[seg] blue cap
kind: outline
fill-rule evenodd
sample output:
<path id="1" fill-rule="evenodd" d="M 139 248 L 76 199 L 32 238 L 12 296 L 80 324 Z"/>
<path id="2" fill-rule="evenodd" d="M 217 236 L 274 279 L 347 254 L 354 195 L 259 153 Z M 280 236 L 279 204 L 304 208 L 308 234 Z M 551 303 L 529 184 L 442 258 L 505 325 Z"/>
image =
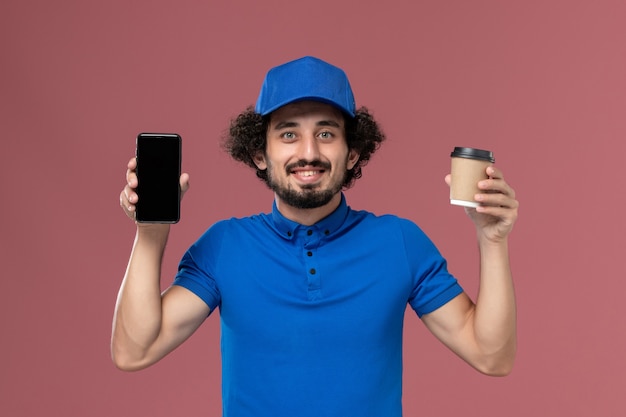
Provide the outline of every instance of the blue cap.
<path id="1" fill-rule="evenodd" d="M 352 90 L 347 76 L 343 70 L 339 68 L 314 57 L 307 56 L 270 69 L 266 76 L 256 104 L 255 111 L 264 116 L 287 104 L 304 100 L 310 100 L 324 102 L 335 106 L 352 117 L 355 117 L 355 102 Z"/>

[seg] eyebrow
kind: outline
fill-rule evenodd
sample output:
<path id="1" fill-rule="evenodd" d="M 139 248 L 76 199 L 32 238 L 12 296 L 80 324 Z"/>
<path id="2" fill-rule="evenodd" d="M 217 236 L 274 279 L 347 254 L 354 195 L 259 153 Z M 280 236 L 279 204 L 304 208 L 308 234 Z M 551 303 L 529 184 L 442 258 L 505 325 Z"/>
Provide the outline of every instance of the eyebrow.
<path id="1" fill-rule="evenodd" d="M 298 127 L 300 123 L 289 121 L 281 121 L 274 126 L 273 130 L 278 130 L 286 128 Z M 341 128 L 341 125 L 337 121 L 333 120 L 321 120 L 316 123 L 316 126 L 326 126 L 330 127 Z"/>

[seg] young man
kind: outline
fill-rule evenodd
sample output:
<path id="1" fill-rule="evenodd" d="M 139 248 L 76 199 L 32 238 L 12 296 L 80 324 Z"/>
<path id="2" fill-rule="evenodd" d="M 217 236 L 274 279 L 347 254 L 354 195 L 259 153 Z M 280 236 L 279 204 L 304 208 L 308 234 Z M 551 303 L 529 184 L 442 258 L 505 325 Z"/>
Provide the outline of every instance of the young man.
<path id="1" fill-rule="evenodd" d="M 276 67 L 268 72 L 255 109 L 247 109 L 233 122 L 224 148 L 236 159 L 248 163 L 275 193 L 272 213 L 222 221 L 211 227 L 184 255 L 174 284 L 160 295 L 160 265 L 170 225 L 138 224 L 136 239 L 116 307 L 111 350 L 115 364 L 123 370 L 137 370 L 155 363 L 187 339 L 213 310 L 220 308 L 224 416 L 402 416 L 402 325 L 407 302 L 435 336 L 478 371 L 491 375 L 505 375 L 511 371 L 516 351 L 515 299 L 508 259 L 507 237 L 516 219 L 518 202 L 497 167 L 486 168 L 489 179 L 480 182 L 479 208 L 466 210 L 476 227 L 480 252 L 480 292 L 474 304 L 447 270 L 446 263 L 433 244 L 413 222 L 390 215 L 382 216 L 349 209 L 342 191 L 360 177 L 361 169 L 385 137 L 365 108 L 356 109 L 348 79 L 342 70 L 310 56 Z M 121 207 L 134 220 L 137 181 L 134 158 L 128 165 L 127 184 L 120 196 Z M 182 191 L 188 190 L 188 174 L 181 175 Z"/>

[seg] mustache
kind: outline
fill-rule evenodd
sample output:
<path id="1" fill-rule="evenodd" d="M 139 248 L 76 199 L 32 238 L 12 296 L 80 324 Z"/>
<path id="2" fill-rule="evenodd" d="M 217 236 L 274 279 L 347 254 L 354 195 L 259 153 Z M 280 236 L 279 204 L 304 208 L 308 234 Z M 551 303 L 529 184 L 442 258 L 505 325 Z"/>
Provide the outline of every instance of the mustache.
<path id="1" fill-rule="evenodd" d="M 330 163 L 319 161 L 321 160 L 306 161 L 308 160 L 299 160 L 295 162 L 286 166 L 286 170 L 289 172 L 295 168 L 308 167 L 306 166 L 312 167 L 321 168 L 325 170 L 330 170 L 331 166 Z"/>

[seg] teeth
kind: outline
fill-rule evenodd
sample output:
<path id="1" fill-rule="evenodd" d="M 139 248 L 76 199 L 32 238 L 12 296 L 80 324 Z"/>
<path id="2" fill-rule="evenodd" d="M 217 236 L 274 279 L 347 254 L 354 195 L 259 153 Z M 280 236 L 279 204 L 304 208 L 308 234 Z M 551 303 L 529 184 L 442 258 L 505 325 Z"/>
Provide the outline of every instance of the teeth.
<path id="1" fill-rule="evenodd" d="M 316 174 L 318 172 L 316 171 L 301 171 L 299 174 L 304 177 L 312 176 Z"/>

